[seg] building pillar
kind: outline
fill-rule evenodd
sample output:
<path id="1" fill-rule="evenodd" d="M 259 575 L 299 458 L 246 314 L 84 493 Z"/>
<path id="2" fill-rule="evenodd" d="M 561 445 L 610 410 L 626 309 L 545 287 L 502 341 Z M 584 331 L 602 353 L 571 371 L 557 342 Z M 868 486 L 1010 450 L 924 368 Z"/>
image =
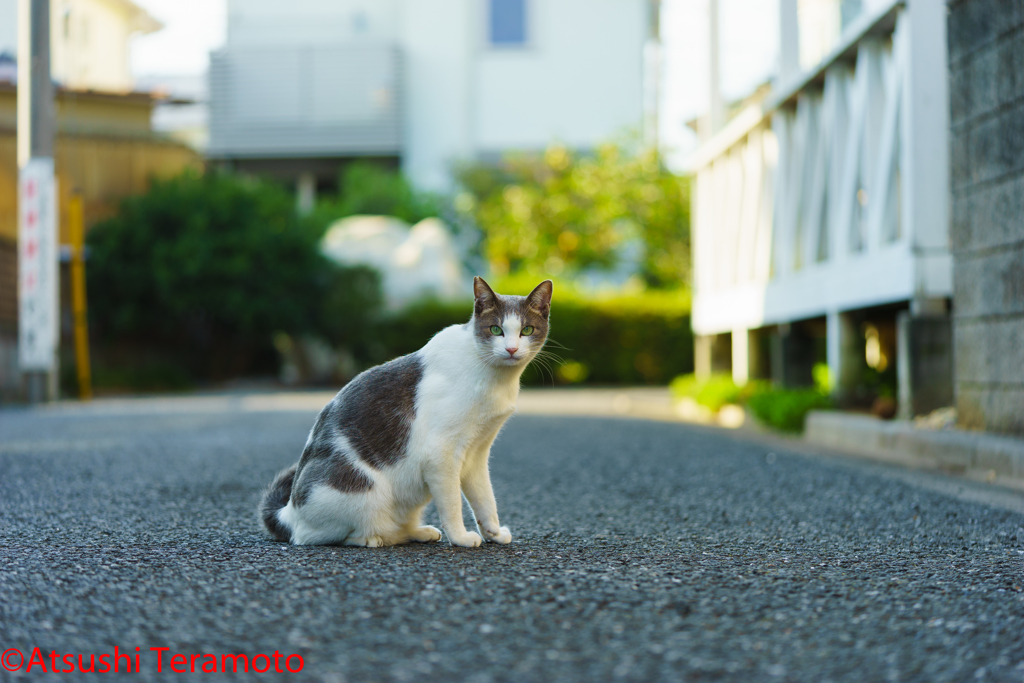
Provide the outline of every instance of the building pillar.
<path id="1" fill-rule="evenodd" d="M 310 172 L 302 172 L 297 179 L 296 192 L 297 209 L 300 214 L 306 215 L 310 213 L 315 206 L 316 200 L 316 178 L 314 174 Z"/>
<path id="2" fill-rule="evenodd" d="M 712 353 L 713 335 L 696 335 L 694 339 L 694 363 L 695 375 L 697 379 L 703 381 L 709 379 L 712 373 Z"/>
<path id="3" fill-rule="evenodd" d="M 787 323 L 779 325 L 771 341 L 771 375 L 773 382 L 780 386 L 793 388 L 813 386 L 813 369 L 815 362 L 815 351 L 813 339 L 804 335 L 792 325 Z"/>
<path id="4" fill-rule="evenodd" d="M 927 414 L 937 409 L 953 405 L 953 364 L 952 321 L 948 314 L 928 313 L 924 315 L 914 315 L 912 311 L 901 311 L 897 316 L 897 350 L 898 416 L 902 419 L 911 419 L 916 416 Z M 934 311 L 936 307 L 927 305 L 919 308 Z"/>
<path id="5" fill-rule="evenodd" d="M 840 401 L 848 397 L 857 384 L 859 371 L 864 364 L 864 343 L 851 314 L 831 310 L 826 316 L 827 326 L 826 338 L 827 356 L 832 393 Z"/>
<path id="6" fill-rule="evenodd" d="M 948 309 L 946 299 L 939 297 L 914 297 L 910 303 L 910 314 L 915 317 L 930 316 L 946 316 Z"/>
<path id="7" fill-rule="evenodd" d="M 768 377 L 775 386 L 780 387 L 784 386 L 784 363 L 782 341 L 782 333 L 779 326 L 772 330 L 768 336 Z"/>
<path id="8" fill-rule="evenodd" d="M 732 363 L 732 375 L 734 383 L 739 386 L 743 386 L 749 381 L 751 368 L 750 357 L 751 346 L 750 343 L 750 332 L 744 328 L 735 328 L 732 332 L 732 343 L 731 347 Z"/>
<path id="9" fill-rule="evenodd" d="M 770 363 L 768 342 L 763 329 L 748 330 L 748 357 L 749 361 L 748 370 L 748 380 L 755 379 L 766 379 L 770 377 Z"/>

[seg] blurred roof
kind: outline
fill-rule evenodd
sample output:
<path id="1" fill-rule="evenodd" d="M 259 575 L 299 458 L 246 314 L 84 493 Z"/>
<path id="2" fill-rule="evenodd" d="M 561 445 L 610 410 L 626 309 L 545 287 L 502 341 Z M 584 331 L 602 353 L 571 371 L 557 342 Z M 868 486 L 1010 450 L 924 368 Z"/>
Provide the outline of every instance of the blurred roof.
<path id="1" fill-rule="evenodd" d="M 82 89 L 68 88 L 55 84 L 54 93 L 56 97 L 61 98 L 72 96 L 79 100 L 85 99 L 97 101 L 124 102 L 143 105 L 148 105 L 159 99 L 159 95 L 143 91 L 132 91 L 121 93 L 88 89 Z M 17 85 L 15 81 L 6 81 L 0 80 L 0 92 L 11 93 L 17 93 Z"/>
<path id="2" fill-rule="evenodd" d="M 154 32 L 164 28 L 164 24 L 152 16 L 144 9 L 130 0 L 104 0 L 107 2 L 123 10 L 129 16 L 131 29 L 146 34 Z"/>
<path id="3" fill-rule="evenodd" d="M 160 137 L 153 133 L 151 123 L 152 111 L 155 101 L 151 94 L 144 92 L 112 93 L 103 91 L 70 89 L 58 86 L 54 90 L 58 131 L 63 135 L 98 135 L 117 138 L 147 138 Z M 0 133 L 5 134 L 11 133 L 16 129 L 17 113 L 16 101 L 17 87 L 14 82 L 0 81 Z"/>

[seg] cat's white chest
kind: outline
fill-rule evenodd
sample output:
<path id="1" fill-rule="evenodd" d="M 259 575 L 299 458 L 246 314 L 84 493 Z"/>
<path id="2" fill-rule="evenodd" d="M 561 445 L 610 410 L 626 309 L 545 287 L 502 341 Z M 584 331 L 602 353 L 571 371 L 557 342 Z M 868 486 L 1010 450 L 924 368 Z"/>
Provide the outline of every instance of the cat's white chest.
<path id="1" fill-rule="evenodd" d="M 464 429 L 475 424 L 487 425 L 498 419 L 505 421 L 515 410 L 518 393 L 518 381 L 497 383 L 489 378 L 480 378 L 464 375 L 428 372 L 421 386 L 421 391 L 417 401 L 419 407 L 442 418 L 442 422 Z"/>
<path id="2" fill-rule="evenodd" d="M 496 373 L 493 369 L 479 363 L 471 362 L 473 341 L 470 334 L 456 328 L 449 328 L 435 337 L 423 350 L 424 373 L 417 395 L 417 413 L 424 416 L 435 429 L 466 435 L 499 427 L 515 410 L 519 389 L 519 373 Z"/>
<path id="3" fill-rule="evenodd" d="M 477 419 L 481 424 L 488 425 L 492 424 L 497 420 L 503 422 L 514 413 L 518 396 L 519 388 L 518 377 L 514 383 L 487 387 L 478 392 L 476 403 L 477 409 L 476 413 Z"/>

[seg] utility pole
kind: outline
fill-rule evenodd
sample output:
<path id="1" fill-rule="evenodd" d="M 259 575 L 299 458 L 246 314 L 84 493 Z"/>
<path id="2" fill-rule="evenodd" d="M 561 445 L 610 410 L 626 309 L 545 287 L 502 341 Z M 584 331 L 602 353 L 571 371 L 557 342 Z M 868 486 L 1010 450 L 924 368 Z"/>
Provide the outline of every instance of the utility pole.
<path id="1" fill-rule="evenodd" d="M 18 32 L 17 137 L 19 176 L 18 218 L 19 226 L 19 364 L 26 377 L 27 399 L 33 403 L 56 399 L 58 395 L 59 307 L 59 269 L 57 235 L 57 198 L 54 165 L 55 114 L 53 87 L 50 70 L 50 0 L 18 0 Z"/>

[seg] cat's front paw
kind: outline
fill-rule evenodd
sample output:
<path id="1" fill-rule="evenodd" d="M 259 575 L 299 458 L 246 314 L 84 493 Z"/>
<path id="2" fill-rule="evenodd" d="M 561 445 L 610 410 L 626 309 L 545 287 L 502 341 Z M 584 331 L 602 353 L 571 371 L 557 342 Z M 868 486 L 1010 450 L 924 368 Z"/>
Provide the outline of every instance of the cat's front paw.
<path id="1" fill-rule="evenodd" d="M 462 536 L 454 537 L 449 534 L 449 540 L 453 546 L 470 547 L 479 547 L 482 543 L 482 538 L 477 532 L 467 531 Z"/>
<path id="2" fill-rule="evenodd" d="M 497 532 L 486 529 L 483 530 L 485 536 L 488 541 L 500 544 L 509 544 L 512 539 L 510 531 L 507 527 L 501 526 Z"/>

